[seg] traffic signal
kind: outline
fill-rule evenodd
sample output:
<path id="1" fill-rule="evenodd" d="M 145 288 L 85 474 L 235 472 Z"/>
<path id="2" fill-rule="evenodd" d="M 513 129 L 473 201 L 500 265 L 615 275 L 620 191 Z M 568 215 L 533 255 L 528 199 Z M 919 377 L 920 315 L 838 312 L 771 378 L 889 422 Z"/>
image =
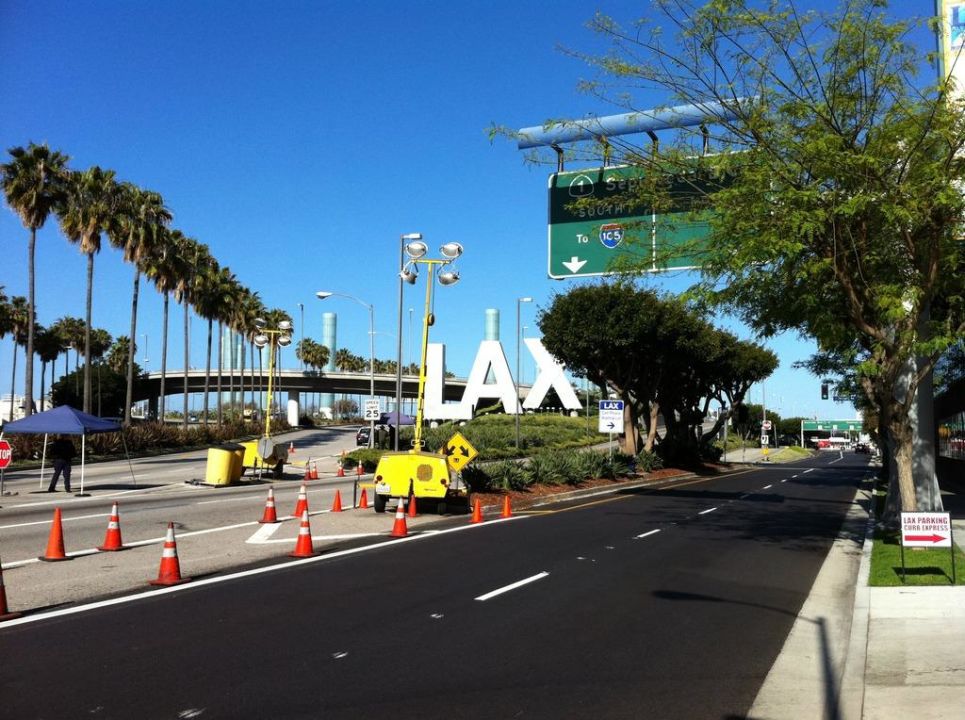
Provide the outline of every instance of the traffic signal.
<path id="1" fill-rule="evenodd" d="M 829 397 L 829 387 L 828 383 L 822 383 L 821 388 L 821 399 L 826 401 Z"/>

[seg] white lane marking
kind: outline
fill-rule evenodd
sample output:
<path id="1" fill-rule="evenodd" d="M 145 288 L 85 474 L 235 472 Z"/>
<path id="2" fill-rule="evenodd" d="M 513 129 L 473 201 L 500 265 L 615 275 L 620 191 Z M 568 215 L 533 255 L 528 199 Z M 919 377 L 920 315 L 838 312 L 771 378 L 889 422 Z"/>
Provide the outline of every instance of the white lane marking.
<path id="1" fill-rule="evenodd" d="M 475 598 L 476 601 L 486 601 L 492 598 L 513 590 L 539 580 L 550 575 L 545 571 L 542 572 L 514 583 L 507 585 Z"/>
<path id="2" fill-rule="evenodd" d="M 258 544 L 266 542 L 280 527 L 282 523 L 275 523 L 273 524 L 264 524 L 247 539 L 245 543 L 254 544 Z"/>
<path id="3" fill-rule="evenodd" d="M 381 535 L 385 535 L 385 533 L 358 533 L 356 534 L 324 535 L 318 535 L 314 534 L 311 536 L 313 541 L 337 540 L 358 538 L 365 537 L 373 537 Z M 282 543 L 291 544 L 295 542 L 295 538 L 284 538 L 280 539 L 270 539 L 253 541 L 251 538 L 245 542 L 255 544 L 271 544 Z M 419 532 L 417 531 L 409 531 L 412 532 Z"/>
<path id="4" fill-rule="evenodd" d="M 783 479 L 782 478 L 781 483 L 786 483 L 787 481 L 787 479 Z"/>
<path id="5" fill-rule="evenodd" d="M 814 471 L 814 468 L 810 468 L 810 469 L 804 471 L 802 474 L 806 474 Z"/>
<path id="6" fill-rule="evenodd" d="M 744 499 L 750 496 L 750 493 L 744 493 L 738 498 L 740 499 Z"/>
<path id="7" fill-rule="evenodd" d="M 704 515 L 714 511 L 719 508 L 715 507 L 702 511 L 699 512 L 698 515 Z"/>
<path id="8" fill-rule="evenodd" d="M 235 502 L 244 501 L 248 502 L 256 500 L 260 501 L 261 500 L 260 496 L 252 496 L 250 497 L 226 498 L 215 500 L 201 501 L 194 503 L 195 505 L 214 504 L 218 503 Z"/>
<path id="9" fill-rule="evenodd" d="M 640 539 L 659 533 L 662 529 L 656 529 L 641 534 L 633 537 L 635 539 Z"/>
<path id="10" fill-rule="evenodd" d="M 508 518 L 499 518 L 480 524 L 470 524 L 428 533 L 411 534 L 407 537 L 395 539 L 389 542 L 380 543 L 323 554 L 316 556 L 208 578 L 197 580 L 187 583 L 150 590 L 134 595 L 130 595 L 13 619 L 0 623 L 0 634 L 5 628 L 75 614 L 110 606 L 131 603 L 141 600 L 184 591 L 190 589 L 288 569 L 294 566 L 299 566 L 362 553 L 396 547 L 407 542 L 414 542 L 444 534 L 474 530 L 506 522 L 512 522 L 538 516 L 522 515 L 514 515 Z"/>
<path id="11" fill-rule="evenodd" d="M 832 464 L 834 464 L 844 459 L 843 456 L 837 459 L 830 462 L 829 465 Z"/>
<path id="12" fill-rule="evenodd" d="M 761 489 L 766 490 L 772 488 L 773 486 L 774 485 L 770 484 L 765 486 Z"/>
<path id="13" fill-rule="evenodd" d="M 48 519 L 47 520 L 35 521 L 0 526 L 0 530 L 4 530 L 31 526 L 51 524 L 52 520 Z M 104 518 L 109 517 L 109 512 L 88 515 L 69 517 L 62 517 L 62 523 L 86 519 L 99 518 Z"/>
<path id="14" fill-rule="evenodd" d="M 794 475 L 793 474 L 792 479 L 794 479 L 798 477 L 797 473 L 796 475 Z"/>

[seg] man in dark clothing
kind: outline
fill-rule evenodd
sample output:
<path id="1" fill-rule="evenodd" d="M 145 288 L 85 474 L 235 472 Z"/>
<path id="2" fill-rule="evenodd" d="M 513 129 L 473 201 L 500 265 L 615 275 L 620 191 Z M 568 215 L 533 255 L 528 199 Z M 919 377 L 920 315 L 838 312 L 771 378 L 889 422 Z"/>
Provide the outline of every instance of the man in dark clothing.
<path id="1" fill-rule="evenodd" d="M 47 492 L 55 492 L 58 479 L 63 472 L 65 492 L 70 492 L 71 461 L 76 455 L 76 451 L 72 442 L 63 436 L 59 436 L 51 445 L 49 449 L 49 455 L 52 457 L 54 472 Z"/>

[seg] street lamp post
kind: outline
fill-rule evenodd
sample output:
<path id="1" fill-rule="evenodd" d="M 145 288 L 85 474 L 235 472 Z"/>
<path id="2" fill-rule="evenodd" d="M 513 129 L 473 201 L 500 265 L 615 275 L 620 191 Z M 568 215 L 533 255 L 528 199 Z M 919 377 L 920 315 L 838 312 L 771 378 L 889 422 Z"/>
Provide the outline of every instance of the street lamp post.
<path id="1" fill-rule="evenodd" d="M 266 319 L 261 318 L 255 318 L 254 323 L 257 332 L 253 338 L 254 343 L 259 349 L 269 345 L 269 360 L 265 426 L 264 438 L 270 438 L 270 422 L 272 410 L 273 377 L 275 354 L 278 347 L 286 347 L 291 344 L 292 323 L 286 320 L 280 321 L 277 328 L 268 328 Z"/>
<path id="2" fill-rule="evenodd" d="M 304 353 L 304 304 L 300 302 L 296 304 L 299 306 L 300 314 L 300 333 L 301 341 L 300 343 L 301 353 Z M 304 371 L 306 367 L 304 359 L 302 359 L 301 365 L 301 369 Z"/>
<path id="3" fill-rule="evenodd" d="M 522 297 L 517 299 L 516 306 L 516 373 L 514 379 L 515 425 L 515 446 L 518 451 L 520 444 L 520 420 L 519 415 L 521 409 L 519 399 L 520 350 L 520 322 L 521 304 L 532 302 L 532 297 Z"/>
<path id="4" fill-rule="evenodd" d="M 324 300 L 332 296 L 344 297 L 352 300 L 368 309 L 369 313 L 370 361 L 369 365 L 370 375 L 370 399 L 375 399 L 374 384 L 374 339 L 375 335 L 374 324 L 374 306 L 363 301 L 358 298 L 351 295 L 341 293 L 325 291 L 318 291 L 315 296 L 321 300 Z M 370 419 L 370 427 L 368 447 L 370 448 L 374 447 L 374 419 Z"/>
<path id="5" fill-rule="evenodd" d="M 402 393 L 402 350 L 403 296 L 406 249 L 407 244 L 423 240 L 421 233 L 409 233 L 400 235 L 400 253 L 398 299 L 397 355 L 396 386 L 396 403 L 397 423 L 400 421 L 401 415 Z M 400 425 L 397 424 L 394 441 L 394 450 L 399 451 L 399 434 Z M 410 310 L 410 336 L 411 332 L 411 308 Z"/>

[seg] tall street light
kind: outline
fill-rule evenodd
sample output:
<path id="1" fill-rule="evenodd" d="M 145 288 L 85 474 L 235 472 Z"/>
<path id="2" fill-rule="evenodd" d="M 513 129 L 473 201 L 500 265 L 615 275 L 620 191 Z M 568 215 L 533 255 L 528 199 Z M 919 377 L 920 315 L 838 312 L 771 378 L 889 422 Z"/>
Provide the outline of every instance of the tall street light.
<path id="1" fill-rule="evenodd" d="M 417 403 L 417 415 L 415 423 L 413 446 L 412 452 L 421 452 L 423 448 L 422 429 L 424 410 L 424 394 L 426 378 L 426 366 L 429 329 L 436 319 L 431 311 L 432 275 L 437 265 L 439 267 L 438 280 L 441 285 L 446 286 L 456 283 L 460 277 L 456 269 L 442 270 L 462 255 L 463 249 L 459 243 L 451 242 L 442 245 L 439 250 L 444 259 L 432 259 L 424 257 L 429 249 L 423 241 L 417 240 L 404 245 L 404 253 L 410 259 L 404 264 L 400 274 L 401 280 L 413 285 L 418 277 L 418 265 L 428 265 L 428 274 L 423 322 L 423 333 L 421 349 L 420 370 Z"/>
<path id="2" fill-rule="evenodd" d="M 315 296 L 321 300 L 334 296 L 341 297 L 352 300 L 368 309 L 370 322 L 369 332 L 370 342 L 370 361 L 369 365 L 370 375 L 370 399 L 375 399 L 374 384 L 374 340 L 375 336 L 374 323 L 374 306 L 365 302 L 354 296 L 341 293 L 325 291 L 318 291 Z M 370 419 L 370 428 L 368 446 L 370 448 L 374 447 L 374 419 Z"/>
<path id="3" fill-rule="evenodd" d="M 516 372 L 514 378 L 515 401 L 516 405 L 515 410 L 515 446 L 518 451 L 520 444 L 520 417 L 519 386 L 520 364 L 520 311 L 522 303 L 528 303 L 532 302 L 532 297 L 523 297 L 517 298 L 516 307 Z"/>
<path id="4" fill-rule="evenodd" d="M 301 353 L 304 353 L 304 304 L 300 302 L 296 304 L 299 306 L 300 314 L 300 334 L 301 340 L 300 345 Z M 306 369 L 305 361 L 302 358 L 301 365 L 302 365 L 301 369 L 304 370 Z"/>
<path id="5" fill-rule="evenodd" d="M 399 271 L 398 304 L 397 349 L 396 394 L 396 403 L 397 423 L 401 421 L 402 387 L 402 363 L 403 359 L 402 352 L 403 337 L 402 333 L 403 317 L 403 286 L 407 244 L 422 240 L 422 233 L 415 232 L 400 235 L 400 256 Z M 394 450 L 399 451 L 399 433 L 400 425 L 397 424 L 394 441 Z M 411 334 L 411 310 L 410 308 L 410 336 Z"/>
<path id="6" fill-rule="evenodd" d="M 272 410 L 273 376 L 275 356 L 278 347 L 286 347 L 291 344 L 292 323 L 286 320 L 279 322 L 277 328 L 268 328 L 266 319 L 258 317 L 254 319 L 256 333 L 253 338 L 254 343 L 259 349 L 269 345 L 269 361 L 265 427 L 264 438 L 270 438 L 270 422 Z"/>

